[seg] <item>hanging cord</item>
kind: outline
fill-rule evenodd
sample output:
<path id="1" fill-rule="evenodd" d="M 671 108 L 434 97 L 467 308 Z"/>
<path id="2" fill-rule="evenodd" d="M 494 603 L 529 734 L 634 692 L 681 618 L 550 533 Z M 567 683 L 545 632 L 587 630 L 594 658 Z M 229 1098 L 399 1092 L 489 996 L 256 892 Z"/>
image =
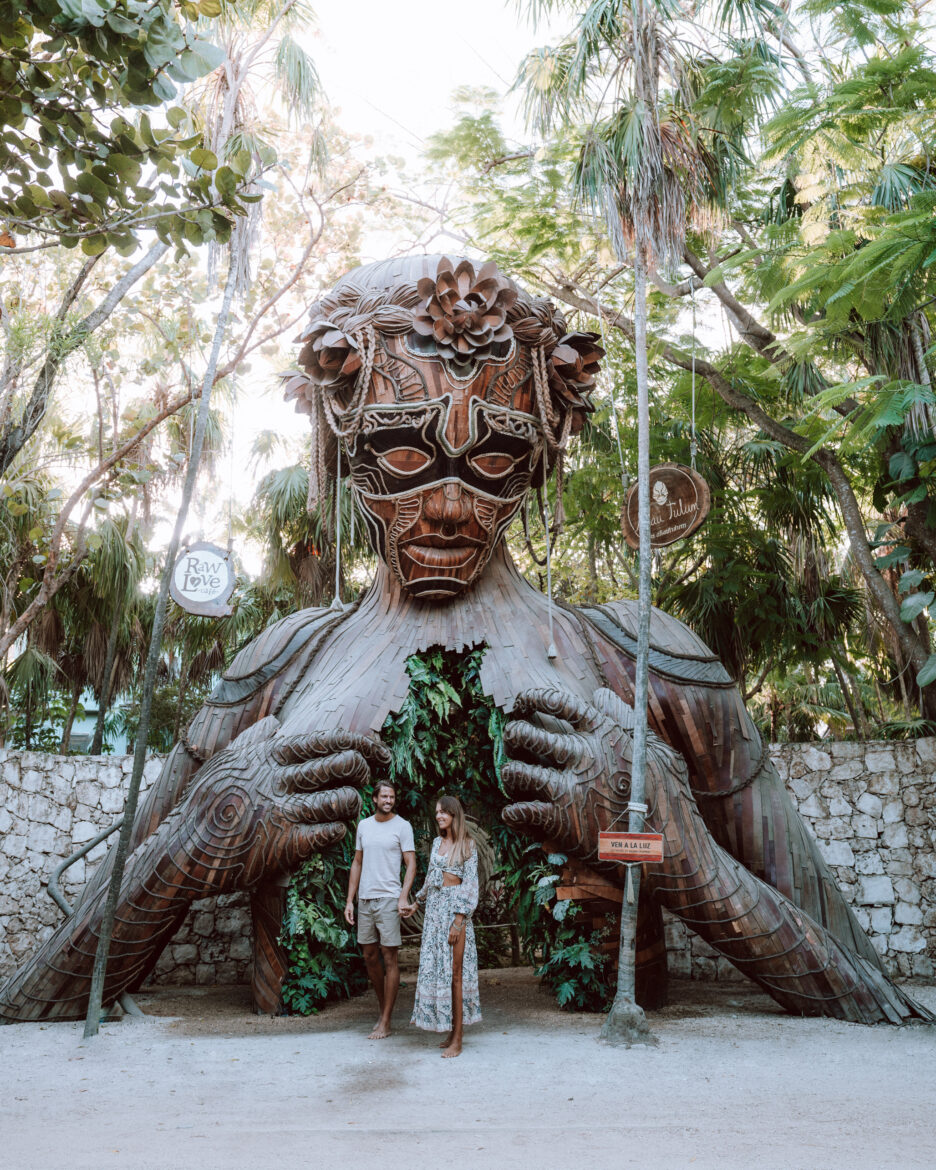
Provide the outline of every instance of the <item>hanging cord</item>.
<path id="1" fill-rule="evenodd" d="M 698 447 L 696 427 L 696 310 L 694 277 L 690 276 L 690 287 L 692 322 L 691 371 L 691 424 L 690 457 L 692 471 L 696 471 L 696 458 L 698 451 Z"/>
<path id="2" fill-rule="evenodd" d="M 614 381 L 608 369 L 606 376 L 606 380 L 612 405 L 614 431 L 619 460 L 621 482 L 625 495 L 630 483 L 630 477 L 626 468 L 620 434 L 621 413 L 618 404 Z M 598 309 L 598 319 L 602 342 L 606 354 L 609 352 L 605 329 L 604 313 L 599 294 L 596 292 L 595 298 Z"/>
<path id="3" fill-rule="evenodd" d="M 311 514 L 319 502 L 326 498 L 331 478 L 329 467 L 329 429 L 338 444 L 344 439 L 350 451 L 354 445 L 362 423 L 365 400 L 372 376 L 377 345 L 376 333 L 372 325 L 367 325 L 360 331 L 353 334 L 355 344 L 362 356 L 362 365 L 355 382 L 351 400 L 346 410 L 339 410 L 327 388 L 318 387 L 314 394 L 313 407 L 314 413 L 312 463 L 307 496 L 307 511 Z"/>
<path id="4" fill-rule="evenodd" d="M 349 537 L 349 547 L 353 556 L 355 534 L 356 500 L 355 500 L 353 480 L 350 467 L 349 465 L 348 477 L 349 481 L 350 530 Z"/>
<path id="5" fill-rule="evenodd" d="M 228 553 L 232 554 L 233 544 L 232 536 L 233 518 L 234 494 L 235 454 L 235 446 L 237 399 L 237 374 L 235 369 L 232 375 L 232 411 L 230 441 L 229 496 L 228 505 L 228 526 L 227 547 Z"/>
<path id="6" fill-rule="evenodd" d="M 554 456 L 563 444 L 563 436 L 567 437 L 567 428 L 563 426 L 563 435 L 556 436 L 556 429 L 559 422 L 559 418 L 550 400 L 545 352 L 544 346 L 535 346 L 532 350 L 533 378 L 535 393 L 543 428 L 545 443 L 544 462 L 547 454 Z"/>
<path id="7" fill-rule="evenodd" d="M 368 325 L 353 335 L 355 343 L 362 356 L 362 364 L 357 377 L 352 398 L 346 409 L 341 412 L 336 408 L 332 396 L 322 391 L 318 396 L 321 401 L 326 422 L 338 439 L 344 438 L 350 446 L 354 443 L 362 423 L 364 406 L 373 371 L 377 345 L 375 329 L 372 325 Z"/>
<path id="8" fill-rule="evenodd" d="M 336 556 L 335 579 L 335 595 L 330 609 L 340 610 L 343 608 L 340 596 L 341 541 L 341 455 L 342 441 L 339 435 L 337 442 L 337 464 L 335 490 Z"/>
<path id="9" fill-rule="evenodd" d="M 547 604 L 549 635 L 549 642 L 547 650 L 547 658 L 553 660 L 558 657 L 554 639 L 554 623 L 551 566 L 551 542 L 549 516 L 548 485 L 548 464 L 545 447 L 543 457 L 542 507 L 546 545 L 547 595 Z"/>
<path id="10" fill-rule="evenodd" d="M 523 501 L 522 519 L 524 538 L 528 554 L 536 565 L 543 568 L 546 564 L 545 558 L 540 558 L 533 547 L 529 527 L 529 492 Z"/>

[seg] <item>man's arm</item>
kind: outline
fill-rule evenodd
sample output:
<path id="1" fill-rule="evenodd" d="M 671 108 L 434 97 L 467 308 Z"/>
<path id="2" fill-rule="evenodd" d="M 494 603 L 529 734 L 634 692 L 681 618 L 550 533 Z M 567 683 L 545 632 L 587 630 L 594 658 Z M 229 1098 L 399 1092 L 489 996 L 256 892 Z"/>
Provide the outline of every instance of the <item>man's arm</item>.
<path id="1" fill-rule="evenodd" d="M 357 849 L 355 853 L 349 875 L 348 890 L 344 916 L 349 925 L 353 926 L 355 922 L 354 909 L 354 901 L 359 885 L 362 867 L 363 850 Z"/>
<path id="2" fill-rule="evenodd" d="M 402 855 L 406 868 L 398 903 L 398 909 L 401 915 L 408 916 L 409 912 L 409 896 L 416 874 L 416 858 L 415 851 L 406 851 Z"/>

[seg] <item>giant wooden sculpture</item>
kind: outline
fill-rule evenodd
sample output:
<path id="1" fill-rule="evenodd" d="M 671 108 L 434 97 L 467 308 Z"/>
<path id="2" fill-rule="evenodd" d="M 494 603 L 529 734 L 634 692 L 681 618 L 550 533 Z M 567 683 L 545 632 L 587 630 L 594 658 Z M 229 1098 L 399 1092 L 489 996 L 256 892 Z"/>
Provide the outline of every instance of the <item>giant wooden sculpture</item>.
<path id="1" fill-rule="evenodd" d="M 275 1011 L 284 968 L 276 940 L 283 877 L 314 850 L 339 838 L 359 807 L 358 792 L 387 762 L 376 732 L 407 694 L 406 658 L 436 644 L 455 650 L 485 644 L 481 685 L 508 712 L 505 820 L 520 830 L 550 839 L 620 884 L 622 870 L 596 862 L 597 833 L 618 818 L 628 799 L 635 613 L 630 602 L 550 613 L 548 600 L 518 576 L 503 542 L 505 528 L 558 459 L 590 408 L 588 393 L 601 353 L 592 334 L 569 334 L 553 306 L 525 294 L 489 264 L 480 269 L 436 255 L 382 263 L 354 271 L 314 307 L 290 393 L 312 420 L 315 443 L 310 492 L 322 492 L 340 451 L 380 560 L 374 584 L 358 605 L 346 610 L 307 609 L 273 626 L 241 652 L 168 760 L 138 816 L 118 916 L 104 1002 L 141 984 L 193 898 L 235 889 L 250 889 L 255 921 L 254 995 L 259 1007 Z M 728 674 L 689 629 L 662 613 L 654 613 L 651 637 L 649 824 L 665 837 L 665 861 L 647 866 L 641 928 L 646 954 L 659 953 L 660 905 L 670 910 L 790 1011 L 871 1023 L 926 1018 L 926 1013 L 889 980 L 794 809 Z M 83 1016 L 106 874 L 105 863 L 69 919 L 0 991 L 0 1017 L 9 1021 Z"/>

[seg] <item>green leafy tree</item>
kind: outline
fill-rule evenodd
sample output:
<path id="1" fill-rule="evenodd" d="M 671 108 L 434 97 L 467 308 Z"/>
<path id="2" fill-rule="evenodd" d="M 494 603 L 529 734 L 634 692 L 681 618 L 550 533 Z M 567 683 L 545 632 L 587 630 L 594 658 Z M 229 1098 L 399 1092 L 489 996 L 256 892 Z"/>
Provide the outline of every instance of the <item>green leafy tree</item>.
<path id="1" fill-rule="evenodd" d="M 103 0 L 6 3 L 0 4 L 0 74 L 2 81 L 0 152 L 0 212 L 10 233 L 27 233 L 42 243 L 80 245 L 88 255 L 97 255 L 110 244 L 129 255 L 138 246 L 141 229 L 157 226 L 180 241 L 205 233 L 229 232 L 229 217 L 211 209 L 235 193 L 213 187 L 210 162 L 180 107 L 168 110 L 167 123 L 150 115 L 173 100 L 194 80 L 224 64 L 224 52 L 195 26 L 221 15 L 221 0 L 182 3 Z"/>
<path id="2" fill-rule="evenodd" d="M 788 478 L 818 482 L 835 516 L 822 533 L 822 576 L 860 585 L 886 649 L 886 666 L 852 639 L 831 644 L 825 665 L 853 694 L 854 732 L 865 730 L 862 673 L 883 666 L 888 679 L 910 677 L 910 700 L 929 713 L 936 701 L 928 686 L 936 670 L 929 643 L 928 614 L 933 590 L 930 409 L 931 198 L 932 54 L 920 11 L 896 0 L 882 4 L 812 5 L 790 11 L 785 23 L 769 5 L 715 5 L 693 9 L 691 34 L 679 12 L 660 12 L 695 47 L 705 27 L 704 48 L 660 58 L 659 121 L 676 178 L 689 179 L 685 239 L 677 263 L 648 268 L 649 363 L 654 398 L 673 425 L 654 433 L 654 457 L 690 460 L 688 376 L 694 371 L 700 410 L 696 436 L 700 466 L 706 440 L 733 449 L 788 451 Z M 568 38 L 533 55 L 523 68 L 535 107 L 548 114 L 554 129 L 536 146 L 496 140 L 496 119 L 467 114 L 433 146 L 468 172 L 459 218 L 466 238 L 591 323 L 603 318 L 624 426 L 620 433 L 628 474 L 632 474 L 629 401 L 634 392 L 633 272 L 613 252 L 613 232 L 573 208 L 568 194 L 590 161 L 599 176 L 642 145 L 643 108 L 616 99 L 632 41 L 609 44 L 627 22 L 626 5 L 591 5 Z M 608 458 L 605 490 L 599 472 L 582 469 L 588 490 L 576 492 L 574 467 L 565 496 L 609 516 L 620 472 Z M 704 529 L 684 549 L 660 553 L 663 593 L 670 563 L 691 579 L 712 569 Z M 766 481 L 743 508 L 755 506 L 755 527 L 772 524 L 769 503 L 788 514 L 799 490 L 770 495 Z M 727 491 L 739 498 L 773 473 L 770 460 L 758 469 L 729 461 Z M 595 572 L 577 569 L 574 589 L 581 591 L 611 563 L 624 582 L 629 575 L 613 553 L 598 552 Z M 796 536 L 790 563 L 795 572 L 819 563 Z M 588 113 L 576 102 L 587 61 L 599 71 L 583 97 Z M 580 530 L 578 564 L 592 554 Z M 770 660 L 754 652 L 750 664 L 760 673 Z M 607 88 L 596 79 L 607 68 Z"/>

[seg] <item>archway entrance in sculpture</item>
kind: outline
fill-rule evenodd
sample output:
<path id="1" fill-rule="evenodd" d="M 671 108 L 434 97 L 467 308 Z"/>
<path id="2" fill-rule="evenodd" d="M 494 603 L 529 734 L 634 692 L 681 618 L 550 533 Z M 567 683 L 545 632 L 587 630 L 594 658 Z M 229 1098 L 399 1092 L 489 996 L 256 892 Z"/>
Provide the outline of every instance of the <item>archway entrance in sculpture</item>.
<path id="1" fill-rule="evenodd" d="M 613 967 L 617 942 L 616 906 L 612 898 L 557 897 L 569 868 L 566 856 L 545 849 L 501 823 L 500 811 L 509 802 L 497 781 L 503 753 L 504 714 L 483 691 L 479 677 L 485 647 L 481 643 L 456 653 L 437 646 L 408 659 L 409 691 L 401 708 L 387 717 L 380 734 L 393 756 L 389 775 L 397 790 L 397 811 L 413 824 L 417 850 L 416 890 L 422 884 L 433 837 L 436 796 L 443 792 L 457 797 L 465 807 L 479 850 L 481 897 L 474 919 L 481 968 L 534 965 L 562 1006 L 597 1011 L 607 1007 L 614 990 Z M 334 932 L 322 927 L 323 918 L 341 932 L 347 874 L 354 853 L 351 835 L 330 857 L 314 858 L 294 880 L 288 900 L 285 928 L 290 937 L 290 969 L 283 989 L 287 1011 L 308 1012 L 324 1000 L 365 989 L 367 983 L 358 946 L 352 934 L 339 942 Z M 421 919 L 403 924 L 404 949 L 418 946 Z M 362 816 L 374 811 L 368 794 Z"/>

